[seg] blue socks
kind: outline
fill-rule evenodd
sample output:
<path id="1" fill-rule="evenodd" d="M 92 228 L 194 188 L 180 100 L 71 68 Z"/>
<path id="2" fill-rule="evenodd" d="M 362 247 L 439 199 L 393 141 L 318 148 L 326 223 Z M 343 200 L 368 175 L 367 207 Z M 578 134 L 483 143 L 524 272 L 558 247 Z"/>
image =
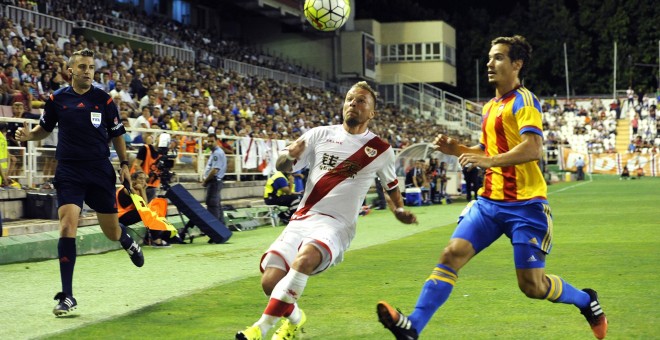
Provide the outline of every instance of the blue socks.
<path id="1" fill-rule="evenodd" d="M 412 324 L 419 334 L 425 327 L 433 315 L 441 305 L 445 303 L 452 291 L 457 279 L 457 275 L 455 271 L 449 267 L 441 264 L 438 264 L 433 271 L 424 284 L 416 305 L 414 310 L 408 317 Z"/>
<path id="2" fill-rule="evenodd" d="M 416 305 L 414 310 L 408 317 L 418 334 L 424 329 L 437 309 L 446 302 L 452 291 L 457 279 L 457 275 L 455 271 L 449 267 L 438 263 L 424 284 Z M 545 297 L 548 301 L 559 303 L 572 304 L 581 309 L 587 307 L 590 302 L 590 296 L 585 292 L 577 289 L 556 275 L 546 275 L 549 285 L 548 291 Z"/>
<path id="3" fill-rule="evenodd" d="M 69 238 L 61 237 L 58 242 L 58 254 L 62 287 L 62 291 L 69 296 L 73 296 L 72 291 L 72 285 L 73 275 L 76 259 L 76 249 L 75 238 Z"/>
<path id="4" fill-rule="evenodd" d="M 590 296 L 585 292 L 577 289 L 563 280 L 563 279 L 555 275 L 545 275 L 549 283 L 549 287 L 545 297 L 548 301 L 559 303 L 572 304 L 581 309 L 588 306 L 590 302 Z"/>

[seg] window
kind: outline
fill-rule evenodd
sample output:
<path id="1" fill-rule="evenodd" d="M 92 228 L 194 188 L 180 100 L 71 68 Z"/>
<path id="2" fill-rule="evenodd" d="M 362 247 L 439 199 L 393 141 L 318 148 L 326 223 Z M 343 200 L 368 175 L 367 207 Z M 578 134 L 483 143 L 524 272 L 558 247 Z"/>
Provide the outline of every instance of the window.
<path id="1" fill-rule="evenodd" d="M 384 62 L 390 62 L 413 61 L 419 62 L 430 61 L 441 61 L 443 60 L 455 66 L 455 49 L 439 42 L 432 42 L 430 43 L 413 43 L 401 44 L 381 45 L 379 49 L 380 55 L 378 60 Z"/>
<path id="2" fill-rule="evenodd" d="M 448 45 L 444 45 L 445 60 L 450 64 L 453 65 L 455 65 L 455 49 L 452 47 Z"/>
<path id="3" fill-rule="evenodd" d="M 114 0 L 118 3 L 125 4 L 132 4 L 134 6 L 139 6 L 139 0 Z"/>
<path id="4" fill-rule="evenodd" d="M 405 60 L 409 61 L 414 60 L 414 45 L 412 44 L 406 44 L 406 56 Z"/>
<path id="5" fill-rule="evenodd" d="M 188 25 L 190 24 L 191 15 L 190 8 L 190 3 L 185 1 L 179 0 L 173 0 L 172 5 L 172 18 L 177 21 L 183 24 Z"/>

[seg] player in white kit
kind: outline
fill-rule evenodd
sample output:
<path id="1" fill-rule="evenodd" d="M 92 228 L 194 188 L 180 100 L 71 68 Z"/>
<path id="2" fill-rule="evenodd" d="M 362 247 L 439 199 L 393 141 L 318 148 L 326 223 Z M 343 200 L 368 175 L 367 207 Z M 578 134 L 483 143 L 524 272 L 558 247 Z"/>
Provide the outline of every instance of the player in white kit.
<path id="1" fill-rule="evenodd" d="M 261 265 L 263 290 L 270 298 L 267 306 L 259 320 L 251 326 L 236 334 L 236 340 L 251 340 L 260 339 L 284 316 L 283 322 L 271 339 L 293 339 L 299 332 L 306 320 L 305 313 L 296 305 L 309 277 L 341 262 L 355 234 L 359 210 L 368 191 L 376 176 L 381 180 L 390 199 L 390 206 L 398 220 L 407 224 L 416 223 L 416 215 L 404 210 L 394 166 L 395 156 L 390 145 L 368 130 L 368 124 L 375 115 L 376 92 L 365 82 L 358 82 L 347 92 L 343 106 L 343 124 L 313 128 L 287 147 L 287 152 L 278 159 L 278 168 L 293 168 L 293 172 L 309 166 L 309 177 L 301 203 L 285 229 L 275 242 L 271 245 L 262 258 Z"/>

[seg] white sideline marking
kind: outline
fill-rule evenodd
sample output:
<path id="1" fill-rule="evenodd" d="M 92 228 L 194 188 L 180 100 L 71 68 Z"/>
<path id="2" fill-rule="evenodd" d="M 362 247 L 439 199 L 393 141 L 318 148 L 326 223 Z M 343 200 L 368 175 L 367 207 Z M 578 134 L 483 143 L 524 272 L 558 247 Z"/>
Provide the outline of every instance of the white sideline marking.
<path id="1" fill-rule="evenodd" d="M 579 183 L 563 188 L 556 191 L 550 192 L 548 192 L 548 196 L 552 194 L 558 193 L 571 189 L 593 182 L 593 180 L 592 176 L 589 176 L 589 180 L 587 181 L 583 181 Z"/>

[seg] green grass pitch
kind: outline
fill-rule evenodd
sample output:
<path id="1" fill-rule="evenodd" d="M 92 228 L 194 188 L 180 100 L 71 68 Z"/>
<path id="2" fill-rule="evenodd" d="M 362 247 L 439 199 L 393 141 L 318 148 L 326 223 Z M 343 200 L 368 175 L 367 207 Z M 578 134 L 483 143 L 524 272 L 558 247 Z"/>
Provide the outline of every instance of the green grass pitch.
<path id="1" fill-rule="evenodd" d="M 193 245 L 178 245 L 170 249 L 146 250 L 146 265 L 139 270 L 131 267 L 126 255 L 121 252 L 79 257 L 74 284 L 80 308 L 71 317 L 56 319 L 49 313 L 56 302 L 49 300 L 60 287 L 56 261 L 0 266 L 12 284 L 20 276 L 32 283 L 29 290 L 5 285 L 5 295 L 24 298 L 30 292 L 36 295 L 30 304 L 15 307 L 13 314 L 4 310 L 0 325 L 12 338 L 87 339 L 233 339 L 235 332 L 259 319 L 267 300 L 260 288 L 258 265 L 259 255 L 283 228 L 262 227 L 254 231 L 235 233 L 229 244 L 209 245 L 198 239 Z M 659 302 L 660 224 L 660 178 L 623 181 L 607 176 L 594 176 L 593 181 L 560 183 L 549 186 L 549 200 L 554 216 L 554 247 L 547 261 L 547 272 L 560 276 L 578 288 L 590 287 L 598 291 L 610 324 L 608 339 L 649 339 L 660 337 Z M 374 308 L 377 301 L 385 299 L 405 312 L 412 310 L 421 286 L 437 261 L 439 254 L 452 233 L 456 218 L 465 204 L 464 200 L 453 204 L 411 208 L 419 217 L 420 225 L 408 226 L 398 223 L 388 211 L 375 211 L 359 219 L 357 238 L 342 264 L 310 279 L 299 303 L 308 316 L 303 339 L 393 339 L 377 321 Z M 594 338 L 585 320 L 573 306 L 528 299 L 518 290 L 509 239 L 503 237 L 475 258 L 460 272 L 457 284 L 449 300 L 436 314 L 422 334 L 420 339 L 589 339 Z M 27 325 L 17 324 L 17 312 Z"/>

